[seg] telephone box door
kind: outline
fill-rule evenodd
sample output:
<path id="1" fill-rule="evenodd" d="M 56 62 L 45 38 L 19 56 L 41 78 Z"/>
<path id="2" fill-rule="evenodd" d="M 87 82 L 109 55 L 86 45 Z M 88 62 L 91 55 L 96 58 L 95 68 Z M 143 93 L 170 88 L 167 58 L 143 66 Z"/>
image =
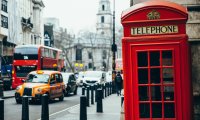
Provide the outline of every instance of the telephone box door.
<path id="1" fill-rule="evenodd" d="M 134 117 L 136 120 L 140 119 L 141 120 L 147 120 L 151 119 L 158 118 L 162 120 L 166 119 L 175 120 L 179 117 L 181 117 L 182 112 L 177 114 L 177 108 L 181 110 L 181 103 L 175 101 L 180 101 L 181 98 L 178 93 L 181 92 L 180 87 L 180 80 L 180 67 L 179 62 L 180 60 L 179 45 L 175 43 L 169 44 L 157 45 L 148 43 L 150 44 L 137 44 L 132 46 L 131 50 L 132 60 L 136 60 L 135 64 L 133 64 L 134 75 L 133 82 L 134 86 L 138 86 L 133 89 L 133 93 L 137 93 L 136 96 L 139 99 L 134 99 L 134 102 L 137 107 L 133 107 L 134 109 Z"/>

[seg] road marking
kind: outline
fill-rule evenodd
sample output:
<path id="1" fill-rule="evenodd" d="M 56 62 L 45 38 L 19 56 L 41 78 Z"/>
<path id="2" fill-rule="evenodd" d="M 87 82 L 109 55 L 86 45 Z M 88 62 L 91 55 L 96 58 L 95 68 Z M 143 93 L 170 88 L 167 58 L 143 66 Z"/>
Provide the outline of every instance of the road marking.
<path id="1" fill-rule="evenodd" d="M 81 105 L 79 104 L 72 106 L 68 108 L 62 110 L 49 115 L 50 118 L 52 116 L 60 113 L 66 111 L 77 107 Z M 40 119 L 42 118 L 38 119 L 36 120 L 42 120 Z"/>

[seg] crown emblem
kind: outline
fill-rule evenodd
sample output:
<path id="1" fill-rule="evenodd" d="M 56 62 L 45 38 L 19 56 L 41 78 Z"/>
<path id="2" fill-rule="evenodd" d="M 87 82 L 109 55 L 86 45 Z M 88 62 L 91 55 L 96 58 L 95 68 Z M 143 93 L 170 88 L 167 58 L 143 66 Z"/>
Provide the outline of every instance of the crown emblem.
<path id="1" fill-rule="evenodd" d="M 155 10 L 153 10 L 147 14 L 147 17 L 149 20 L 160 19 L 160 13 Z"/>

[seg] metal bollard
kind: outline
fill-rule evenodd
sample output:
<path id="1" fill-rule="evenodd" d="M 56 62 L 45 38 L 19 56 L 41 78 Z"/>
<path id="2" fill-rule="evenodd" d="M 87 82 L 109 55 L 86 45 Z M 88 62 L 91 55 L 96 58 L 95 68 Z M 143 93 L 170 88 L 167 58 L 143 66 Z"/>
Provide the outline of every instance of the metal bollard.
<path id="1" fill-rule="evenodd" d="M 87 86 L 87 96 L 86 94 L 87 98 L 87 106 L 89 107 L 90 106 L 89 99 L 90 98 L 89 89 L 91 87 Z"/>
<path id="2" fill-rule="evenodd" d="M 113 92 L 113 84 L 114 83 L 110 82 L 111 88 L 110 86 L 110 90 L 111 94 L 113 94 L 112 90 Z"/>
<path id="3" fill-rule="evenodd" d="M 91 86 L 91 104 L 94 104 L 94 86 Z"/>
<path id="4" fill-rule="evenodd" d="M 104 99 L 104 85 L 102 83 L 102 99 Z"/>
<path id="5" fill-rule="evenodd" d="M 82 95 L 85 95 L 85 87 L 83 85 L 82 90 Z"/>
<path id="6" fill-rule="evenodd" d="M 107 84 L 108 92 L 108 97 L 110 94 L 110 83 Z"/>
<path id="7" fill-rule="evenodd" d="M 110 96 L 112 93 L 112 82 L 108 83 L 110 84 Z"/>
<path id="8" fill-rule="evenodd" d="M 102 97 L 102 89 L 98 89 L 97 92 L 97 103 L 96 112 L 98 112 L 102 113 L 103 111 Z"/>
<path id="9" fill-rule="evenodd" d="M 3 82 L 4 81 L 0 80 L 0 98 L 3 98 L 4 96 L 3 92 L 4 94 L 3 90 L 4 92 L 3 87 Z"/>
<path id="10" fill-rule="evenodd" d="M 105 94 L 104 92 L 105 96 L 106 99 L 107 96 L 107 86 L 106 88 L 107 84 L 105 84 L 104 89 Z"/>
<path id="11" fill-rule="evenodd" d="M 87 120 L 87 100 L 86 96 L 81 96 L 80 99 L 80 120 Z"/>
<path id="12" fill-rule="evenodd" d="M 97 86 L 96 84 L 94 90 L 95 88 L 95 102 L 97 102 Z"/>
<path id="13" fill-rule="evenodd" d="M 4 100 L 2 99 L 0 99 L 0 120 L 4 120 Z"/>
<path id="14" fill-rule="evenodd" d="M 42 99 L 41 103 L 42 101 L 42 109 L 41 120 L 49 120 L 49 110 L 48 99 L 49 99 L 47 94 L 43 94 L 45 95 L 42 95 L 41 101 Z"/>
<path id="15" fill-rule="evenodd" d="M 22 120 L 29 120 L 29 103 L 28 96 L 23 96 L 22 99 Z"/>
<path id="16" fill-rule="evenodd" d="M 121 107 L 122 107 L 124 100 L 124 96 L 121 96 Z"/>

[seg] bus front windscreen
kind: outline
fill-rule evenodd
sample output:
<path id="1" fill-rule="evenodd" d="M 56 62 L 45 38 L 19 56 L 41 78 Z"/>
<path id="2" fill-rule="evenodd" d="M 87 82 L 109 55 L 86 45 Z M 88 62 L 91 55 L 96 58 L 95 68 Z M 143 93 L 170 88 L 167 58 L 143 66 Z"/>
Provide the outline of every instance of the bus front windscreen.
<path id="1" fill-rule="evenodd" d="M 35 66 L 15 66 L 16 76 L 19 77 L 26 77 L 27 76 L 29 72 L 34 71 L 38 68 Z"/>
<path id="2" fill-rule="evenodd" d="M 38 58 L 38 49 L 36 48 L 26 47 L 22 47 L 24 48 L 15 48 L 14 56 L 14 60 L 37 60 Z"/>

